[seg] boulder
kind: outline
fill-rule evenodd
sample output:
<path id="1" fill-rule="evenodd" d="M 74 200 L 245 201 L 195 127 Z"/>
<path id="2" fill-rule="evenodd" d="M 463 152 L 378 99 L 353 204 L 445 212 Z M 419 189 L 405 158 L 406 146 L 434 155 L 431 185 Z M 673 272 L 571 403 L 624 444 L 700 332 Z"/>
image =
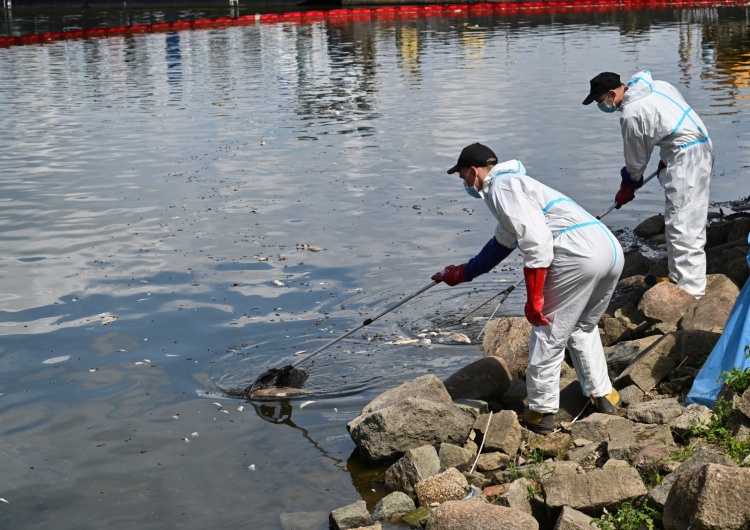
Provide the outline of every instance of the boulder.
<path id="1" fill-rule="evenodd" d="M 346 530 L 359 527 L 372 525 L 371 517 L 367 509 L 366 503 L 363 499 L 352 504 L 333 510 L 329 516 L 329 525 L 332 530 Z"/>
<path id="2" fill-rule="evenodd" d="M 509 410 L 502 410 L 497 413 L 492 415 L 491 420 L 489 415 L 481 415 L 474 423 L 474 429 L 484 442 L 483 451 L 499 451 L 512 456 L 516 455 L 522 442 L 521 427 L 516 413 Z"/>
<path id="3" fill-rule="evenodd" d="M 387 495 L 378 502 L 371 517 L 376 520 L 383 520 L 391 522 L 397 521 L 404 515 L 412 511 L 416 508 L 414 501 L 405 493 L 396 491 Z"/>
<path id="4" fill-rule="evenodd" d="M 611 508 L 622 502 L 635 499 L 646 494 L 647 490 L 637 471 L 633 468 L 616 468 L 612 469 L 595 469 L 584 474 L 572 475 L 554 475 L 544 479 L 543 484 L 547 505 L 552 511 L 567 506 L 591 515 L 601 514 L 603 508 Z"/>
<path id="5" fill-rule="evenodd" d="M 511 376 L 515 378 L 523 378 L 528 364 L 529 342 L 531 326 L 525 317 L 511 317 L 507 318 L 500 318 L 492 321 L 487 325 L 483 341 L 484 355 L 503 358 Z"/>
<path id="6" fill-rule="evenodd" d="M 472 416 L 464 412 L 453 404 L 449 395 L 440 381 L 434 375 L 428 375 L 387 391 L 376 398 L 366 406 L 362 413 L 347 425 L 349 433 L 359 452 L 363 457 L 375 462 L 393 462 L 409 450 L 425 445 L 436 445 L 442 442 L 462 445 L 467 441 L 473 422 Z"/>
<path id="7" fill-rule="evenodd" d="M 504 394 L 510 387 L 511 376 L 508 366 L 502 357 L 490 356 L 477 360 L 462 368 L 444 380 L 444 385 L 453 400 L 466 399 L 481 400 L 487 402 L 501 402 Z"/>
<path id="8" fill-rule="evenodd" d="M 385 483 L 387 491 L 401 491 L 411 496 L 415 495 L 414 486 L 421 481 L 440 472 L 440 461 L 436 451 L 433 446 L 428 445 L 417 448 L 408 450 L 400 459 L 386 470 L 385 477 Z"/>
<path id="9" fill-rule="evenodd" d="M 478 502 L 464 501 L 449 501 L 438 506 L 428 518 L 425 529 L 429 530 L 539 530 L 539 525 L 535 519 L 528 514 L 511 508 Z"/>
<path id="10" fill-rule="evenodd" d="M 648 501 L 659 510 L 663 510 L 670 492 L 676 480 L 684 474 L 691 476 L 695 474 L 705 463 L 714 463 L 731 467 L 736 466 L 730 459 L 712 448 L 708 447 L 702 447 L 678 466 L 676 470 L 664 477 L 661 482 L 650 491 L 647 496 Z"/>
<path id="11" fill-rule="evenodd" d="M 644 293 L 637 307 L 646 317 L 655 321 L 676 325 L 685 313 L 696 301 L 694 297 L 677 285 L 667 282 L 660 282 Z"/>
<path id="12" fill-rule="evenodd" d="M 633 229 L 633 232 L 638 236 L 644 239 L 648 239 L 660 234 L 664 234 L 665 230 L 664 214 L 658 214 L 644 220 Z"/>
<path id="13" fill-rule="evenodd" d="M 703 465 L 693 473 L 683 473 L 675 481 L 671 489 L 664 507 L 662 522 L 664 530 L 684 530 L 688 528 L 695 530 L 746 530 L 750 525 L 750 505 L 747 501 L 747 493 L 750 489 L 750 469 L 725 466 L 718 464 L 708 463 Z"/>
<path id="14" fill-rule="evenodd" d="M 464 498 L 469 491 L 470 487 L 465 476 L 453 467 L 443 472 L 423 480 L 415 485 L 415 490 L 420 506 L 430 506 L 452 500 L 460 500 Z"/>
<path id="15" fill-rule="evenodd" d="M 659 399 L 633 404 L 628 407 L 627 412 L 627 417 L 632 420 L 637 422 L 653 424 L 667 424 L 683 414 L 685 410 L 681 404 L 674 398 L 668 398 L 664 399 Z"/>
<path id="16" fill-rule="evenodd" d="M 593 530 L 592 518 L 585 514 L 579 511 L 569 507 L 563 507 L 563 508 L 553 529 L 554 530 Z"/>

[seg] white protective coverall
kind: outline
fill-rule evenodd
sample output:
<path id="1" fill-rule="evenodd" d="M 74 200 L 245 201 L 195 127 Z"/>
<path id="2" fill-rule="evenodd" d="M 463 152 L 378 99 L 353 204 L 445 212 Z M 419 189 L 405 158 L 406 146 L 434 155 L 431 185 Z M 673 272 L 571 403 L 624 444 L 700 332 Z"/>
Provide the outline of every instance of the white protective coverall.
<path id="1" fill-rule="evenodd" d="M 659 180 L 665 191 L 666 201 L 664 216 L 670 278 L 686 291 L 697 297 L 705 295 L 706 269 L 705 244 L 710 182 L 714 159 L 713 148 L 706 128 L 699 116 L 686 102 L 676 88 L 667 82 L 653 80 L 650 72 L 642 70 L 631 77 L 620 108 L 622 112 L 620 120 L 624 144 L 625 165 L 632 179 L 639 180 L 644 173 L 655 146 L 660 147 L 660 158 L 667 167 L 659 173 Z"/>
<path id="2" fill-rule="evenodd" d="M 498 222 L 494 236 L 500 244 L 508 248 L 518 247 L 523 254 L 523 267 L 548 268 L 543 294 L 544 298 L 543 314 L 551 321 L 549 325 L 532 327 L 529 362 L 526 372 L 528 403 L 531 410 L 543 413 L 556 413 L 559 407 L 559 380 L 566 344 L 570 352 L 584 395 L 598 397 L 611 393 L 612 387 L 597 324 L 606 309 L 621 274 L 624 259 L 620 244 L 607 227 L 565 195 L 529 177 L 520 161 L 512 160 L 497 164 L 485 178 L 482 193 L 485 202 Z"/>

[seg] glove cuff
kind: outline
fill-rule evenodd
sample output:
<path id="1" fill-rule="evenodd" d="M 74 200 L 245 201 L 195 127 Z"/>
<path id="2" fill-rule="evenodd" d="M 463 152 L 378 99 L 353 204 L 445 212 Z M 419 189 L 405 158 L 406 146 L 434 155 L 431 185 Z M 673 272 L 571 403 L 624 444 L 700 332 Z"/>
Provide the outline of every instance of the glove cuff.
<path id="1" fill-rule="evenodd" d="M 627 169 L 627 167 L 623 167 L 621 170 L 621 179 L 622 177 L 621 186 L 629 186 L 635 189 L 640 189 L 643 184 L 643 176 L 638 180 L 634 180 Z"/>

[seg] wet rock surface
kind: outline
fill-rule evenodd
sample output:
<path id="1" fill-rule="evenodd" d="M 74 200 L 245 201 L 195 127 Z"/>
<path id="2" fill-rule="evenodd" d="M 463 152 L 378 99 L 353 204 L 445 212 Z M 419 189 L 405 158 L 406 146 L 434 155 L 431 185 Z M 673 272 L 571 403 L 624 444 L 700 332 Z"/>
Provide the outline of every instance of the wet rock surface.
<path id="1" fill-rule="evenodd" d="M 429 374 L 377 396 L 348 427 L 362 458 L 387 466 L 383 479 L 393 503 L 399 508 L 368 513 L 359 502 L 332 512 L 330 521 L 342 529 L 386 519 L 396 524 L 435 530 L 556 529 L 596 528 L 596 521 L 624 506 L 650 514 L 664 530 L 695 528 L 750 529 L 750 510 L 744 498 L 750 485 L 750 471 L 736 461 L 743 451 L 731 453 L 713 437 L 701 437 L 720 414 L 732 416 L 729 431 L 738 440 L 750 440 L 750 392 L 724 392 L 729 408 L 714 411 L 699 405 L 683 406 L 685 395 L 722 332 L 739 290 L 748 277 L 746 257 L 750 215 L 744 211 L 723 217 L 709 227 L 709 276 L 706 296 L 697 300 L 674 284 L 658 282 L 651 288 L 642 281 L 645 274 L 665 274 L 666 262 L 633 252 L 627 254 L 625 272 L 600 327 L 613 385 L 621 392 L 623 402 L 615 415 L 598 414 L 581 390 L 570 367 L 565 365 L 561 382 L 561 401 L 554 433 L 543 437 L 526 430 L 521 421 L 529 330 L 524 318 L 500 318 L 488 324 L 484 341 L 485 357 L 466 366 L 442 382 Z M 658 245 L 664 221 L 656 215 L 634 231 Z M 739 249 L 744 269 L 729 249 Z"/>

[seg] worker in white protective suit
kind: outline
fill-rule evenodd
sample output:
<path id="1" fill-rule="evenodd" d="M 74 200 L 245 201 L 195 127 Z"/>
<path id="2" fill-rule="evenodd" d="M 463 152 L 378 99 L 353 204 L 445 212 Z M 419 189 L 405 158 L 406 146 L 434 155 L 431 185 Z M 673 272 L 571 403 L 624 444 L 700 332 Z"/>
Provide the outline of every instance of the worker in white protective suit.
<path id="1" fill-rule="evenodd" d="M 619 75 L 611 72 L 603 72 L 590 80 L 590 91 L 582 104 L 587 105 L 595 101 L 603 112 L 621 111 L 620 122 L 624 144 L 625 165 L 621 171 L 621 186 L 615 197 L 616 209 L 632 200 L 635 192 L 643 183 L 643 175 L 655 146 L 660 147 L 659 180 L 665 191 L 666 201 L 664 216 L 668 257 L 669 277 L 657 281 L 671 281 L 698 298 L 705 294 L 706 280 L 706 266 L 705 245 L 710 183 L 714 157 L 712 144 L 705 126 L 700 118 L 671 84 L 653 79 L 649 71 L 643 70 L 633 75 L 627 85 L 621 83 Z"/>
<path id="2" fill-rule="evenodd" d="M 623 267 L 623 254 L 619 242 L 603 224 L 566 196 L 528 176 L 520 161 L 512 160 L 500 163 L 491 149 L 478 142 L 463 149 L 456 165 L 448 170 L 449 175 L 457 172 L 470 196 L 482 199 L 498 222 L 494 235 L 475 257 L 460 265 L 451 265 L 432 276 L 433 280 L 442 281 L 451 286 L 469 281 L 489 271 L 503 260 L 517 247 L 522 252 L 527 299 L 524 312 L 532 327 L 526 376 L 528 403 L 523 418 L 529 429 L 540 434 L 548 434 L 554 429 L 554 415 L 559 409 L 561 368 L 567 345 L 584 394 L 592 398 L 598 412 L 613 414 L 620 403 L 620 396 L 611 384 L 597 324 L 608 305 Z"/>

